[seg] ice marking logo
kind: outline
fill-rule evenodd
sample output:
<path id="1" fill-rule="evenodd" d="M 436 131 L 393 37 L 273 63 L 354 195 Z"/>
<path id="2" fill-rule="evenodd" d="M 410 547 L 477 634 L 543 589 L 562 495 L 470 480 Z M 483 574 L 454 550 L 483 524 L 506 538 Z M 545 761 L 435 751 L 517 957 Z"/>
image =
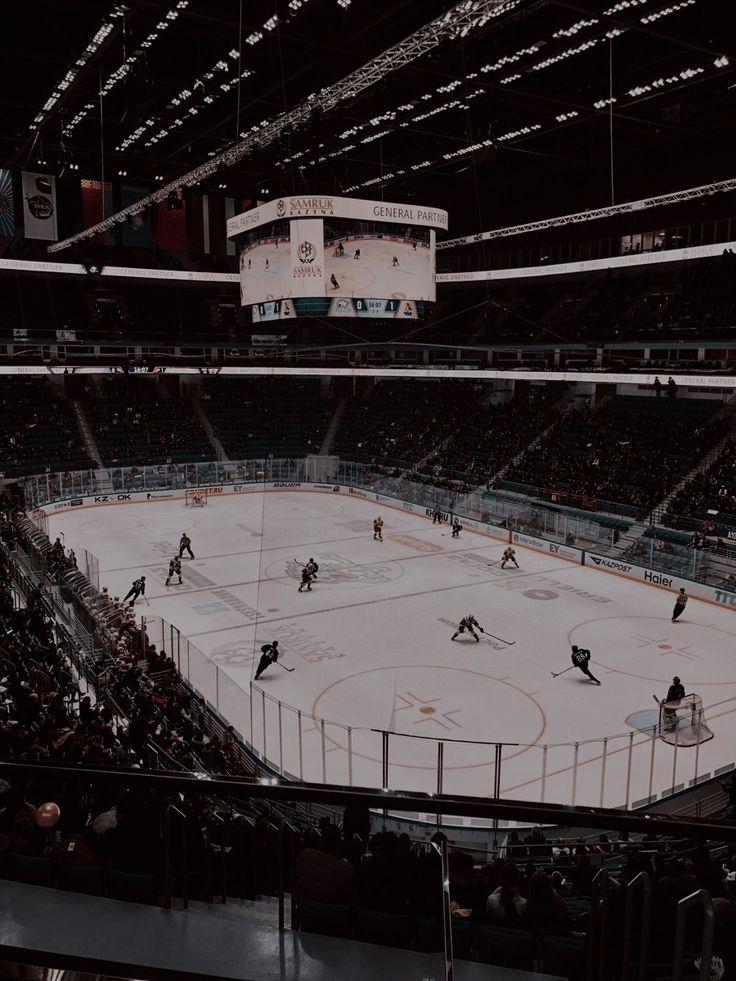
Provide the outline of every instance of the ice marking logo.
<path id="1" fill-rule="evenodd" d="M 317 583 L 342 583 L 351 582 L 374 583 L 385 583 L 401 577 L 403 569 L 395 563 L 378 563 L 362 566 L 338 555 L 329 553 L 317 556 L 320 565 Z M 302 567 L 296 560 L 287 561 L 286 574 L 293 579 L 301 579 Z"/>
<path id="2" fill-rule="evenodd" d="M 314 262 L 316 257 L 316 252 L 313 244 L 306 240 L 300 243 L 298 253 L 299 251 L 299 261 L 305 264 L 310 264 Z"/>

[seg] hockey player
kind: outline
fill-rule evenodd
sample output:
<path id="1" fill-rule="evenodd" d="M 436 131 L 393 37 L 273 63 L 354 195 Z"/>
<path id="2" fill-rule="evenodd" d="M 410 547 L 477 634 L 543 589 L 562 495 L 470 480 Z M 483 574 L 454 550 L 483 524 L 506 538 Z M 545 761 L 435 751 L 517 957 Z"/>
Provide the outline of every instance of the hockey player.
<path id="1" fill-rule="evenodd" d="M 191 547 L 191 541 L 185 531 L 181 536 L 179 550 L 179 558 L 183 557 L 185 551 L 188 552 L 190 559 L 195 559 Z"/>
<path id="2" fill-rule="evenodd" d="M 676 726 L 677 715 L 675 707 L 668 707 L 668 703 L 674 702 L 678 702 L 685 697 L 685 689 L 678 676 L 674 676 L 668 690 L 666 698 L 660 703 L 663 707 L 664 711 L 663 725 L 666 730 L 674 730 Z"/>
<path id="3" fill-rule="evenodd" d="M 340 288 L 339 284 L 333 272 L 330 277 L 330 282 L 332 286 L 333 289 L 336 290 Z"/>
<path id="4" fill-rule="evenodd" d="M 598 685 L 602 684 L 590 671 L 588 666 L 591 656 L 590 651 L 586 649 L 580 648 L 576 645 L 572 645 L 572 653 L 571 658 L 573 665 L 577 667 L 589 678 Z"/>
<path id="5" fill-rule="evenodd" d="M 316 580 L 319 567 L 312 557 L 310 557 L 308 562 L 305 567 L 305 568 L 309 573 L 313 580 Z"/>
<path id="6" fill-rule="evenodd" d="M 451 537 L 455 538 L 459 538 L 460 530 L 461 532 L 462 527 L 457 517 L 454 517 L 452 524 L 452 533 Z"/>
<path id="7" fill-rule="evenodd" d="M 432 512 L 432 523 L 435 524 L 437 523 L 442 524 L 442 512 L 439 506 L 435 506 Z"/>
<path id="8" fill-rule="evenodd" d="M 170 560 L 167 578 L 165 581 L 165 586 L 169 586 L 170 581 L 174 575 L 178 575 L 178 583 L 182 585 L 181 565 L 181 561 L 179 557 L 175 557 Z"/>
<path id="9" fill-rule="evenodd" d="M 392 267 L 398 267 L 399 265 L 399 261 L 396 255 L 394 255 L 392 259 Z"/>
<path id="10" fill-rule="evenodd" d="M 256 682 L 270 665 L 278 660 L 279 653 L 278 650 L 278 641 L 274 640 L 273 642 L 262 645 L 261 650 L 261 655 L 255 677 Z"/>
<path id="11" fill-rule="evenodd" d="M 142 576 L 135 580 L 134 580 L 128 593 L 123 599 L 123 604 L 130 598 L 129 606 L 133 607 L 137 598 L 141 595 L 145 596 L 145 576 Z"/>
<path id="12" fill-rule="evenodd" d="M 373 523 L 374 539 L 381 542 L 383 541 L 382 533 L 383 519 L 379 516 L 374 519 Z"/>
<path id="13" fill-rule="evenodd" d="M 676 599 L 672 615 L 672 622 L 676 622 L 680 615 L 684 611 L 689 598 L 684 588 L 680 588 L 679 593 Z"/>
<path id="14" fill-rule="evenodd" d="M 505 568 L 507 562 L 513 562 L 515 568 L 519 568 L 517 561 L 515 557 L 515 549 L 509 546 L 504 551 L 502 556 L 501 565 L 501 569 Z"/>
<path id="15" fill-rule="evenodd" d="M 306 586 L 307 591 L 311 591 L 311 583 L 314 577 L 308 570 L 307 566 L 302 568 L 301 578 L 301 582 L 298 588 L 298 591 L 301 592 L 304 588 Z"/>
<path id="16" fill-rule="evenodd" d="M 478 628 L 482 634 L 486 631 L 479 624 L 476 618 L 472 615 L 468 615 L 461 620 L 456 631 L 451 638 L 453 642 L 458 635 L 463 634 L 467 629 L 475 639 L 477 643 L 480 639 L 476 633 L 474 628 Z"/>
<path id="17" fill-rule="evenodd" d="M 353 258 L 356 259 L 360 259 L 361 252 L 359 248 L 354 251 L 354 255 Z"/>

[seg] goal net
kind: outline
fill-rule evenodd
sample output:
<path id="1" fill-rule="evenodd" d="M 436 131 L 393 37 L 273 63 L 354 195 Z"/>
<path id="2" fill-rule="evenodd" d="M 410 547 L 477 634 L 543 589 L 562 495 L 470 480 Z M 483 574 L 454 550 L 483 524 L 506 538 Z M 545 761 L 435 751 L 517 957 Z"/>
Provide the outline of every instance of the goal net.
<path id="1" fill-rule="evenodd" d="M 683 699 L 660 703 L 659 735 L 662 739 L 671 744 L 681 746 L 693 746 L 713 738 L 713 733 L 707 725 L 704 716 L 702 697 L 696 694 L 688 694 Z"/>
<path id="2" fill-rule="evenodd" d="M 208 505 L 208 494 L 207 489 L 193 488 L 185 490 L 185 506 L 190 507 L 202 507 Z"/>

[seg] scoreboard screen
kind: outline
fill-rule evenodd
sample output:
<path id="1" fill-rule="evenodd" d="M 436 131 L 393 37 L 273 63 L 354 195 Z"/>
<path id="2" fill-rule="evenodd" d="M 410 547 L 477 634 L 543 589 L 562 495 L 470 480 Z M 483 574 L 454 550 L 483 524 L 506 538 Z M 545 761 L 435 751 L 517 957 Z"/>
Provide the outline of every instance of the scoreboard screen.
<path id="1" fill-rule="evenodd" d="M 273 300 L 251 305 L 253 323 L 260 323 L 309 317 L 331 317 L 416 320 L 423 319 L 425 312 L 425 304 L 421 301 L 391 298 L 339 297 L 328 298 L 313 297 L 289 299 Z"/>

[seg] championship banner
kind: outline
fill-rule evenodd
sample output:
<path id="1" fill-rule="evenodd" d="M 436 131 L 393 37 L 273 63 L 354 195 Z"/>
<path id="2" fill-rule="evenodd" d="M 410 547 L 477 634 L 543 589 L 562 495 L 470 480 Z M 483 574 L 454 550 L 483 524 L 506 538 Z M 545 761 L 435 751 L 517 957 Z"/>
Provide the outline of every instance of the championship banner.
<path id="1" fill-rule="evenodd" d="M 14 199 L 12 177 L 11 171 L 7 169 L 0 169 L 0 236 L 12 237 L 15 233 L 15 218 Z"/>
<path id="2" fill-rule="evenodd" d="M 330 291 L 325 288 L 323 229 L 323 222 L 318 219 L 301 219 L 291 221 L 291 238 L 290 242 L 291 254 L 291 297 L 323 296 Z"/>
<path id="3" fill-rule="evenodd" d="M 24 226 L 26 238 L 54 241 L 58 239 L 56 200 L 56 185 L 54 176 L 23 171 L 22 176 L 22 191 Z"/>

